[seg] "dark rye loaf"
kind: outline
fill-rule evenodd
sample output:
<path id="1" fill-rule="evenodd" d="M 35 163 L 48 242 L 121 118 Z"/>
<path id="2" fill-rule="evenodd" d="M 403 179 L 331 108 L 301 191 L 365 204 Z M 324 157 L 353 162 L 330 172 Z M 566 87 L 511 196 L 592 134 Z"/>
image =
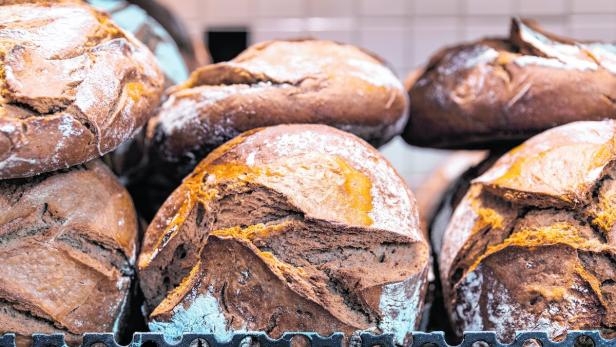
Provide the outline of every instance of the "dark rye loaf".
<path id="1" fill-rule="evenodd" d="M 616 117 L 616 44 L 575 41 L 545 32 L 532 22 L 513 19 L 509 38 L 487 39 L 443 49 L 434 55 L 423 72 L 418 77 L 416 72 L 408 78 L 409 93 L 411 101 L 409 121 L 403 135 L 406 141 L 413 145 L 444 148 L 493 148 L 497 144 L 518 143 L 535 134 L 558 125 L 581 120 L 599 120 Z"/>
<path id="2" fill-rule="evenodd" d="M 602 329 L 609 336 L 615 336 L 616 319 L 616 121 L 609 120 L 597 122 L 575 122 L 549 130 L 534 137 L 497 160 L 493 166 L 472 182 L 468 191 L 457 207 L 444 236 L 439 262 L 445 297 L 453 323 L 459 333 L 465 330 L 495 330 L 501 337 L 512 337 L 516 330 L 547 330 L 552 337 L 563 337 L 567 330 L 588 329 Z"/>
<path id="3" fill-rule="evenodd" d="M 205 66 L 193 72 L 188 81 L 170 89 L 158 115 L 149 122 L 147 136 L 151 146 L 153 160 L 157 160 L 180 172 L 175 177 L 183 178 L 209 152 L 242 132 L 259 127 L 283 124 L 312 123 L 326 124 L 352 133 L 377 146 L 383 144 L 401 132 L 406 122 L 408 103 L 402 84 L 393 73 L 379 58 L 354 46 L 329 41 L 305 39 L 306 40 L 269 41 L 253 45 L 231 61 Z"/>
<path id="4" fill-rule="evenodd" d="M 350 334 L 358 329 L 395 334 L 396 341 L 401 342 L 419 325 L 429 263 L 429 246 L 419 227 L 415 200 L 403 180 L 376 150 L 355 136 L 327 126 L 302 124 L 274 126 L 246 132 L 212 152 L 167 200 L 147 230 L 138 264 L 141 286 L 145 294 L 151 329 L 173 336 L 189 330 L 225 334 L 240 330 L 263 330 L 276 337 L 285 331 L 315 331 L 326 335 L 338 330 Z"/>
<path id="5" fill-rule="evenodd" d="M 163 86 L 163 77 L 156 64 L 154 57 L 145 46 L 113 24 L 107 16 L 79 1 L 1 1 L 0 6 L 0 179 L 26 177 L 83 163 L 113 150 L 142 127 L 159 101 Z"/>
<path id="6" fill-rule="evenodd" d="M 31 344 L 30 335 L 34 333 L 64 333 L 68 344 L 79 344 L 81 334 L 88 332 L 119 332 L 128 302 L 136 252 L 137 220 L 130 196 L 104 164 L 97 160 L 62 171 L 39 175 L 35 177 L 0 181 L 0 333 L 15 332 L 19 347 Z"/>

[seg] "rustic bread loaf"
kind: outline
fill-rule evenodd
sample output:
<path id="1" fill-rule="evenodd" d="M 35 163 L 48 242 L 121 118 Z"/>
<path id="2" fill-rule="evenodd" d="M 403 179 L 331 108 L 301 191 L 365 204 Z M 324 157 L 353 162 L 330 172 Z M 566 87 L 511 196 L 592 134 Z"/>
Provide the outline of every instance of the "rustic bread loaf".
<path id="1" fill-rule="evenodd" d="M 602 329 L 613 336 L 616 326 L 616 178 L 616 121 L 575 122 L 549 130 L 534 137 L 497 160 L 493 166 L 473 181 L 466 195 L 458 205 L 444 236 L 439 262 L 446 300 L 453 323 L 459 333 L 465 330 L 496 330 L 501 337 L 512 337 L 515 330 L 546 330 L 554 337 L 562 337 L 568 329 Z"/>
<path id="2" fill-rule="evenodd" d="M 14 4 L 0 3 L 0 179 L 25 177 L 82 163 L 111 151 L 144 125 L 152 110 L 158 103 L 163 88 L 163 77 L 147 48 L 108 20 L 107 16 L 78 1 L 36 1 Z"/>
<path id="3" fill-rule="evenodd" d="M 119 331 L 127 307 L 136 252 L 137 222 L 131 198 L 106 166 L 98 160 L 62 171 L 39 175 L 35 177 L 0 181 L 0 333 L 15 332 L 19 346 L 28 346 L 31 333 L 64 333 L 68 342 L 74 344 L 80 340 L 80 333 Z"/>
<path id="4" fill-rule="evenodd" d="M 403 180 L 377 151 L 353 135 L 322 125 L 283 125 L 249 131 L 223 145 L 207 156 L 165 203 L 146 232 L 138 264 L 141 287 L 145 295 L 151 329 L 175 337 L 183 331 L 214 332 L 222 336 L 232 331 L 263 330 L 275 337 L 286 331 L 315 331 L 326 334 L 336 331 L 370 330 L 394 334 L 397 341 L 403 341 L 419 322 L 428 272 L 429 246 L 419 227 L 414 198 Z"/>
<path id="5" fill-rule="evenodd" d="M 537 133 L 558 125 L 581 120 L 599 120 L 616 117 L 616 44 L 574 41 L 546 33 L 531 22 L 514 19 L 509 39 L 487 39 L 444 49 L 435 54 L 419 78 L 409 77 L 409 93 L 411 100 L 409 121 L 403 135 L 406 141 L 414 145 L 447 148 L 492 148 L 495 144 L 519 142 Z"/>
<path id="6" fill-rule="evenodd" d="M 259 127 L 281 124 L 308 123 L 327 124 L 355 134 L 376 146 L 383 144 L 402 131 L 407 118 L 407 100 L 402 84 L 379 58 L 353 46 L 322 40 L 293 40 L 289 41 L 268 41 L 252 46 L 231 61 L 205 66 L 193 72 L 188 81 L 171 89 L 157 116 L 148 123 L 148 137 L 152 147 L 152 157 L 169 166 L 171 170 L 180 170 L 176 177 L 183 178 L 210 151 L 244 131 Z"/>

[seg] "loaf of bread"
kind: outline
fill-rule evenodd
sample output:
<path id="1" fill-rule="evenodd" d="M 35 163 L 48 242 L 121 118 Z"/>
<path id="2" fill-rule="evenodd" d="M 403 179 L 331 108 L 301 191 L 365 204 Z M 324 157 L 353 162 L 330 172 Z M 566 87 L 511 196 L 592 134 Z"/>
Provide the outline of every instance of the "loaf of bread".
<path id="1" fill-rule="evenodd" d="M 159 102 L 163 86 L 163 77 L 152 55 L 146 47 L 112 23 L 107 16 L 78 1 L 19 1 L 15 4 L 0 2 L 0 179 L 26 177 L 86 162 L 114 149 L 143 125 Z"/>
<path id="2" fill-rule="evenodd" d="M 468 191 L 457 207 L 445 233 L 439 263 L 446 301 L 453 322 L 459 334 L 466 330 L 495 330 L 502 337 L 512 337 L 516 330 L 547 330 L 552 337 L 563 337 L 567 330 L 586 329 L 601 329 L 612 337 L 616 328 L 616 152 L 616 121 L 575 122 L 549 130 L 532 138 L 498 159 L 493 166 L 472 182 Z"/>
<path id="3" fill-rule="evenodd" d="M 555 36 L 542 30 L 532 22 L 513 19 L 509 39 L 485 39 L 471 43 L 443 49 L 434 55 L 419 78 L 409 77 L 409 93 L 411 100 L 409 121 L 403 135 L 406 141 L 414 145 L 445 148 L 491 148 L 498 144 L 520 142 L 535 134 L 558 125 L 581 120 L 599 120 L 616 117 L 616 44 L 583 42 Z"/>
<path id="4" fill-rule="evenodd" d="M 163 205 L 146 232 L 138 266 L 141 287 L 145 295 L 151 329 L 175 337 L 183 331 L 213 332 L 223 337 L 233 331 L 258 330 L 277 336 L 286 331 L 315 331 L 324 334 L 340 331 L 350 334 L 357 330 L 392 333 L 399 343 L 419 324 L 429 264 L 429 246 L 419 227 L 414 197 L 402 179 L 376 150 L 355 136 L 327 126 L 302 124 L 273 126 L 245 132 L 208 155 Z"/>
<path id="5" fill-rule="evenodd" d="M 354 46 L 319 40 L 293 40 L 289 41 L 268 41 L 252 46 L 231 61 L 205 66 L 193 72 L 188 81 L 169 90 L 167 99 L 163 104 L 158 115 L 149 122 L 147 135 L 152 147 L 151 156 L 161 162 L 154 169 L 159 170 L 160 165 L 167 164 L 171 170 L 180 170 L 176 177 L 182 179 L 210 151 L 244 131 L 259 127 L 281 124 L 312 123 L 327 124 L 355 134 L 376 146 L 383 144 L 402 131 L 407 119 L 408 104 L 402 84 L 379 58 Z"/>
<path id="6" fill-rule="evenodd" d="M 29 346 L 32 333 L 63 333 L 68 343 L 78 344 L 82 333 L 90 332 L 118 332 L 122 327 L 123 318 L 127 310 L 136 251 L 137 221 L 131 198 L 106 166 L 98 160 L 58 172 L 42 174 L 35 177 L 0 181 L 0 334 L 11 332 L 16 333 L 18 346 Z"/>

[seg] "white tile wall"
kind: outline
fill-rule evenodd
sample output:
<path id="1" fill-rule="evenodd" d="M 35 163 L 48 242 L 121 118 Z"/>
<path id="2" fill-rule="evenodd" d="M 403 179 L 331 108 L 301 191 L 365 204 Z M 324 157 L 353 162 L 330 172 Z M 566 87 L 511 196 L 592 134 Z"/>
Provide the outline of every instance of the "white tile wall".
<path id="1" fill-rule="evenodd" d="M 366 30 L 360 30 L 360 36 L 359 45 L 368 49 L 380 55 L 386 55 L 382 52 L 386 52 L 388 64 L 398 67 L 402 67 L 406 65 L 405 62 L 404 41 L 407 37 L 405 28 L 401 27 L 399 28 Z"/>
<path id="2" fill-rule="evenodd" d="M 298 37 L 305 37 L 309 35 L 306 30 L 306 20 L 303 18 L 259 18 L 253 22 L 250 28 L 251 30 L 251 40 L 254 42 L 258 42 L 275 39 L 280 39 Z"/>
<path id="3" fill-rule="evenodd" d="M 411 32 L 410 36 L 413 48 L 412 60 L 407 65 L 409 68 L 418 67 L 428 61 L 429 57 L 436 51 L 442 47 L 455 44 L 459 42 L 463 39 L 463 32 L 460 18 L 453 16 L 436 16 L 432 17 L 415 17 L 411 27 Z"/>
<path id="4" fill-rule="evenodd" d="M 522 15 L 563 15 L 567 13 L 567 0 L 519 0 L 517 10 L 518 13 Z"/>
<path id="5" fill-rule="evenodd" d="M 184 0 L 182 1 L 163 1 L 168 7 L 172 11 L 184 20 L 191 19 L 199 18 L 200 4 L 199 0 Z"/>
<path id="6" fill-rule="evenodd" d="M 257 42 L 269 39 L 311 36 L 356 44 L 369 49 L 384 57 L 402 79 L 412 70 L 426 62 L 430 55 L 443 46 L 487 36 L 507 34 L 510 16 L 519 15 L 536 19 L 547 29 L 556 33 L 586 39 L 596 39 L 616 41 L 616 0 L 160 0 L 187 23 L 191 33 L 200 37 L 205 28 L 214 25 L 244 25 L 250 28 L 252 41 Z M 409 147 L 398 139 L 384 147 L 383 151 L 412 185 L 416 185 L 443 156 L 445 152 Z"/>
<path id="7" fill-rule="evenodd" d="M 537 19 L 547 29 L 561 34 L 606 40 L 616 40 L 616 0 L 396 0 L 161 0 L 189 24 L 191 33 L 199 34 L 209 25 L 247 25 L 253 32 L 251 37 L 254 42 L 266 39 L 308 36 L 359 44 L 380 54 L 402 75 L 423 64 L 434 51 L 443 46 L 465 40 L 471 40 L 488 35 L 507 34 L 510 15 L 521 15 Z"/>
<path id="8" fill-rule="evenodd" d="M 408 1 L 412 6 L 412 13 L 422 16 L 425 15 L 454 15 L 462 13 L 462 9 L 464 8 L 464 2 L 455 0 L 416 0 L 412 1 Z"/>
<path id="9" fill-rule="evenodd" d="M 407 1 L 403 0 L 359 0 L 359 13 L 363 16 L 398 16 L 407 14 Z"/>
<path id="10" fill-rule="evenodd" d="M 256 0 L 256 9 L 255 14 L 259 17 L 279 17 L 283 16 L 290 17 L 301 17 L 305 12 L 305 4 L 304 0 Z"/>
<path id="11" fill-rule="evenodd" d="M 343 17 L 355 14 L 355 5 L 354 0 L 306 0 L 307 4 L 307 9 L 306 16 L 329 17 Z"/>
<path id="12" fill-rule="evenodd" d="M 571 13 L 597 13 L 616 12 L 616 1 L 612 0 L 572 0 Z"/>
<path id="13" fill-rule="evenodd" d="M 483 0 L 466 0 L 466 6 L 465 10 L 466 14 L 473 15 L 507 15 L 514 12 L 514 1 L 505 1 Z"/>
<path id="14" fill-rule="evenodd" d="M 197 13 L 202 13 L 204 22 L 207 23 L 207 20 L 214 19 L 227 19 L 235 23 L 238 18 L 246 21 L 255 18 L 255 12 L 253 6 L 257 2 L 250 0 L 203 0 L 201 1 L 197 1 L 198 6 Z M 176 1 L 176 7 L 180 5 L 183 1 Z M 169 3 L 174 2 L 174 0 L 164 1 Z"/>
<path id="15" fill-rule="evenodd" d="M 400 17 L 366 17 L 361 19 L 359 30 L 359 45 L 366 48 L 379 55 L 385 57 L 388 63 L 393 66 L 402 68 L 407 66 L 405 51 L 406 42 L 408 39 L 408 25 L 410 24 L 406 18 Z"/>
<path id="16" fill-rule="evenodd" d="M 608 41 L 616 41 L 616 14 L 585 14 L 583 15 L 572 15 L 570 18 L 570 25 L 571 35 L 584 39 L 596 39 Z"/>
<path id="17" fill-rule="evenodd" d="M 487 36 L 507 36 L 510 24 L 510 16 L 499 14 L 500 15 L 486 16 L 468 16 L 464 18 L 462 23 L 463 39 L 467 41 L 479 39 Z"/>

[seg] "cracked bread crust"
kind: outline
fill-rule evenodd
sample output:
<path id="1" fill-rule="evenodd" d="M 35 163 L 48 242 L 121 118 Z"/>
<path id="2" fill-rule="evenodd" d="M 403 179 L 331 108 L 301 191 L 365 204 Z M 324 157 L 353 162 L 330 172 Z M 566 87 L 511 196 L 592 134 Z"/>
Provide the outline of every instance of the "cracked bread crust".
<path id="1" fill-rule="evenodd" d="M 84 332 L 107 331 L 118 332 L 122 327 L 122 318 L 127 305 L 136 254 L 137 220 L 130 196 L 104 164 L 98 160 L 51 174 L 42 174 L 35 177 L 0 181 L 0 333 L 15 332 L 19 346 L 26 346 L 31 342 L 31 333 L 64 333 L 69 343 L 77 344 Z"/>
<path id="2" fill-rule="evenodd" d="M 26 177 L 79 164 L 100 156 L 114 149 L 144 125 L 153 108 L 157 106 L 163 87 L 163 77 L 152 55 L 146 47 L 112 23 L 107 16 L 78 1 L 34 1 L 0 5 L 0 179 Z"/>
<path id="3" fill-rule="evenodd" d="M 531 21 L 513 19 L 510 37 L 506 39 L 486 39 L 443 49 L 433 56 L 421 76 L 407 89 L 411 99 L 410 118 L 402 137 L 412 145 L 443 148 L 492 148 L 496 145 L 506 143 L 518 143 L 537 133 L 561 124 L 577 121 L 613 118 L 616 114 L 616 45 L 608 43 L 575 41 L 553 35 L 544 31 Z"/>
<path id="4" fill-rule="evenodd" d="M 328 41 L 305 39 L 307 40 L 269 41 L 253 45 L 231 61 L 205 66 L 193 72 L 188 81 L 171 89 L 157 116 L 149 122 L 147 136 L 152 148 L 152 157 L 176 169 L 180 165 L 179 180 L 189 173 L 208 152 L 241 133 L 254 128 L 282 124 L 314 123 L 330 125 L 352 133 L 377 146 L 382 145 L 401 132 L 406 122 L 408 103 L 402 84 L 380 59 L 356 47 Z"/>
<path id="5" fill-rule="evenodd" d="M 549 130 L 530 139 L 497 160 L 493 166 L 473 181 L 470 188 L 456 209 L 445 233 L 440 259 L 441 278 L 449 311 L 458 333 L 468 330 L 496 330 L 501 337 L 511 338 L 516 330 L 546 330 L 554 338 L 564 337 L 567 330 L 600 329 L 612 337 L 616 328 L 616 238 L 614 234 L 616 193 L 616 122 L 607 120 L 598 122 L 575 122 Z"/>
<path id="6" fill-rule="evenodd" d="M 145 294 L 151 329 L 173 336 L 196 327 L 203 331 L 225 334 L 235 330 L 265 330 L 277 337 L 284 331 L 305 330 L 328 334 L 335 331 L 373 330 L 395 334 L 397 342 L 403 341 L 419 322 L 428 272 L 429 246 L 419 227 L 414 198 L 403 180 L 377 151 L 355 136 L 327 126 L 302 124 L 277 126 L 249 131 L 223 145 L 207 156 L 165 203 L 146 232 L 138 264 L 141 286 Z"/>

